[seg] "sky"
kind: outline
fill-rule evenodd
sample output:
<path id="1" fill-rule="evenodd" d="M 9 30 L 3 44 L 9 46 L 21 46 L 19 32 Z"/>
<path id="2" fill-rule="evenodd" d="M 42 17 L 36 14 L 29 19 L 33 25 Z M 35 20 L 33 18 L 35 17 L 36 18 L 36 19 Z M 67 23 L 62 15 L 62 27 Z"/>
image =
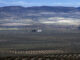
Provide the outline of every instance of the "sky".
<path id="1" fill-rule="evenodd" d="M 72 7 L 70 6 L 74 7 L 72 6 L 77 7 L 79 7 L 80 5 L 80 0 L 0 0 L 0 7 L 7 6 L 22 6 L 26 7 L 37 6 L 69 6 Z"/>

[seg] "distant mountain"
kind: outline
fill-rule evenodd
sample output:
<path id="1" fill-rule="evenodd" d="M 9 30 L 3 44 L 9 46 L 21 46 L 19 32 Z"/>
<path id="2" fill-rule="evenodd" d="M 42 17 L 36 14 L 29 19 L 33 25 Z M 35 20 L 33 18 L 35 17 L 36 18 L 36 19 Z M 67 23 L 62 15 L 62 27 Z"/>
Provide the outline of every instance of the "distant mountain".
<path id="1" fill-rule="evenodd" d="M 55 12 L 68 12 L 72 11 L 76 9 L 75 7 L 69 7 L 57 6 L 41 6 L 39 7 L 30 7 L 26 9 L 28 9 L 40 11 L 44 11 Z"/>
<path id="2" fill-rule="evenodd" d="M 0 7 L 0 19 L 5 19 L 5 18 L 14 18 L 14 19 L 29 18 L 29 17 L 34 17 L 35 16 L 35 14 L 39 13 L 38 14 L 42 12 L 54 12 L 54 13 L 69 13 L 72 12 L 73 14 L 74 12 L 80 12 L 80 7 L 77 8 L 76 7 L 63 7 L 63 6 L 34 6 L 34 7 L 21 7 L 21 6 L 6 6 L 6 7 Z M 32 16 L 30 14 L 32 14 Z M 34 14 L 34 15 L 33 15 Z"/>
<path id="3" fill-rule="evenodd" d="M 0 7 L 0 27 L 21 27 L 25 26 L 23 27 L 27 26 L 38 25 L 42 27 L 42 26 L 51 27 L 52 28 L 53 27 L 58 28 L 56 27 L 60 28 L 58 27 L 62 28 L 61 27 L 63 28 L 66 27 L 67 28 L 71 28 L 80 26 L 80 7 L 71 7 L 57 6 L 40 6 L 28 7 L 14 6 L 8 6 L 4 7 Z"/>

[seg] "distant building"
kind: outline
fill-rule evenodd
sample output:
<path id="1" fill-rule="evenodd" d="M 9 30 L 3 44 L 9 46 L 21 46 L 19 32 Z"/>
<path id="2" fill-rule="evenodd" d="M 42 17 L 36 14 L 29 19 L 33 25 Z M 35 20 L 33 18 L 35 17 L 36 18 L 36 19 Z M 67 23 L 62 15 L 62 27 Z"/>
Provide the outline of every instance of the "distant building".
<path id="1" fill-rule="evenodd" d="M 80 26 L 79 25 L 78 30 L 80 30 Z"/>
<path id="2" fill-rule="evenodd" d="M 42 30 L 40 29 L 38 29 L 37 32 L 42 32 Z"/>
<path id="3" fill-rule="evenodd" d="M 42 29 L 33 29 L 32 32 L 42 32 Z"/>
<path id="4" fill-rule="evenodd" d="M 35 29 L 33 29 L 32 32 L 37 32 L 37 30 Z"/>

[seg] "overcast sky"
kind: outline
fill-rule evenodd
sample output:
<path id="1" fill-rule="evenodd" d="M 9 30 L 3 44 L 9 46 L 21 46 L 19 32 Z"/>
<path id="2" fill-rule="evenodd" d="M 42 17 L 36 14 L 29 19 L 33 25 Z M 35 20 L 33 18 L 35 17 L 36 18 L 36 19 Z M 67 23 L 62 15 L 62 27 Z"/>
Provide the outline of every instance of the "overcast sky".
<path id="1" fill-rule="evenodd" d="M 76 6 L 74 7 L 80 6 L 80 0 L 0 0 L 0 7 L 7 6 L 22 6 L 26 7 L 35 6 Z"/>

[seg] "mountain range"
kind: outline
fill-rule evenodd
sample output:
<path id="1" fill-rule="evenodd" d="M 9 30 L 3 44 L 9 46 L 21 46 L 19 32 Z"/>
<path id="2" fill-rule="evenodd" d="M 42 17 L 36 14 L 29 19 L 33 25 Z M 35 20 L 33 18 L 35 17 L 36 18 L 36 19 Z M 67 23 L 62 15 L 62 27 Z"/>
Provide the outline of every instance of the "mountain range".
<path id="1" fill-rule="evenodd" d="M 0 19 L 4 19 L 4 18 L 16 18 L 16 19 L 19 19 L 19 18 L 27 18 L 28 17 L 28 18 L 33 16 L 33 17 L 36 17 L 35 14 L 38 14 L 42 12 L 51 12 L 51 13 L 53 12 L 53 13 L 76 13 L 76 12 L 80 12 L 80 7 L 63 7 L 63 6 L 34 6 L 34 7 L 21 7 L 21 6 L 6 6 L 6 7 L 0 7 Z M 30 14 L 32 14 L 30 15 Z M 31 16 L 31 15 L 33 15 Z M 50 15 L 49 16 L 50 16 Z"/>
<path id="2" fill-rule="evenodd" d="M 37 6 L 29 7 L 15 6 L 7 6 L 3 7 L 0 7 L 0 26 L 17 26 L 15 25 L 20 26 L 35 24 L 40 24 L 38 23 L 42 24 L 46 24 L 51 25 L 49 24 L 53 25 L 51 24 L 56 25 L 62 25 L 60 26 L 65 25 L 75 25 L 79 26 L 80 24 L 80 7 L 71 7 L 57 6 Z"/>

